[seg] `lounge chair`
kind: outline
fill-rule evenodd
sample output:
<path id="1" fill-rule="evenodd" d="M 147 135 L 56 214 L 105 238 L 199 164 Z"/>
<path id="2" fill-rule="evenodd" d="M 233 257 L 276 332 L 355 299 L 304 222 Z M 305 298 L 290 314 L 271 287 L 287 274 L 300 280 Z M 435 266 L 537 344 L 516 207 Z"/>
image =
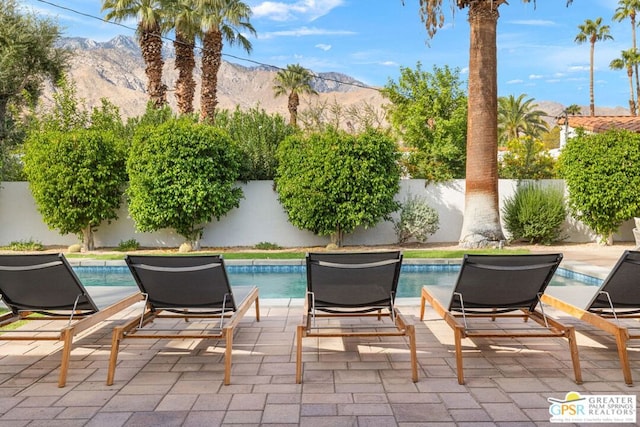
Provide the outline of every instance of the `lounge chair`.
<path id="1" fill-rule="evenodd" d="M 582 383 L 580 366 L 574 328 L 565 326 L 544 313 L 542 305 L 537 309 L 542 295 L 562 259 L 562 254 L 536 255 L 472 255 L 466 254 L 447 306 L 443 305 L 434 295 L 428 286 L 423 287 L 421 295 L 420 319 L 424 320 L 425 302 L 429 303 L 454 331 L 457 374 L 459 384 L 464 384 L 462 338 L 494 338 L 563 337 L 568 339 L 576 383 Z M 478 318 L 488 318 L 495 321 L 501 318 L 520 318 L 526 321 L 531 318 L 542 327 L 524 327 L 520 325 L 512 325 L 508 328 L 501 327 L 503 322 L 480 322 Z"/>
<path id="2" fill-rule="evenodd" d="M 60 371 L 58 382 L 58 387 L 65 387 L 74 336 L 96 325 L 136 302 L 141 301 L 140 293 L 133 294 L 103 309 L 98 308 L 62 254 L 39 254 L 37 255 L 0 255 L 0 297 L 10 311 L 0 316 L 0 340 L 19 340 L 23 341 L 44 340 L 58 340 L 63 342 Z M 19 321 L 27 321 L 27 324 L 12 329 L 9 325 Z M 41 322 L 42 328 L 28 329 L 37 322 Z"/>
<path id="3" fill-rule="evenodd" d="M 145 298 L 145 305 L 140 316 L 121 326 L 114 328 L 107 380 L 107 385 L 113 385 L 120 343 L 125 338 L 172 339 L 225 339 L 225 362 L 224 385 L 230 384 L 233 335 L 235 328 L 252 304 L 255 305 L 256 319 L 260 321 L 259 310 L 258 289 L 254 286 L 246 286 L 230 287 L 223 259 L 219 256 L 134 256 L 128 255 L 125 259 L 141 292 Z M 144 327 L 160 318 L 179 318 L 185 320 L 185 328 Z M 197 330 L 188 323 L 190 319 L 201 319 L 201 324 Z"/>
<path id="4" fill-rule="evenodd" d="M 307 289 L 302 323 L 297 327 L 296 348 L 296 383 L 302 383 L 302 339 L 306 337 L 370 337 L 405 336 L 409 338 L 409 344 L 412 378 L 415 383 L 418 379 L 415 332 L 415 326 L 408 322 L 395 306 L 395 300 L 402 259 L 401 251 L 389 252 L 349 253 L 310 253 L 306 255 Z M 355 325 L 351 322 L 318 326 L 318 318 L 344 319 L 368 317 L 375 316 L 380 322 Z M 382 322 L 382 316 L 390 318 L 391 322 Z"/>
<path id="5" fill-rule="evenodd" d="M 600 287 L 594 294 L 584 308 L 580 308 L 563 300 L 547 294 L 543 296 L 543 302 L 563 311 L 602 330 L 611 334 L 615 337 L 621 366 L 625 383 L 629 385 L 633 384 L 627 348 L 628 342 L 632 339 L 640 339 L 640 332 L 631 333 L 630 329 L 621 322 L 626 319 L 636 319 L 640 317 L 640 251 L 625 251 L 621 256 Z"/>

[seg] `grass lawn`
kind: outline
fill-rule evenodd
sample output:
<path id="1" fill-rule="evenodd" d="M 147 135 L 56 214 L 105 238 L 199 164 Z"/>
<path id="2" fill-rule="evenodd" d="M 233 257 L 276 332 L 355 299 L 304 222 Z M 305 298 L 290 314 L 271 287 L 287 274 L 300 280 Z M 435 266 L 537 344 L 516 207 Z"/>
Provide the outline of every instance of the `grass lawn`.
<path id="1" fill-rule="evenodd" d="M 525 254 L 531 252 L 527 249 L 519 248 L 521 249 L 475 249 L 443 250 L 413 249 L 403 250 L 404 258 L 462 258 L 464 254 L 470 253 L 477 254 Z M 307 251 L 302 249 L 298 251 L 242 251 L 238 252 L 228 251 L 209 251 L 205 250 L 189 253 L 194 255 L 217 254 L 222 253 L 225 259 L 303 259 Z M 66 258 L 86 258 L 104 260 L 119 260 L 124 259 L 125 253 L 104 253 L 106 254 L 94 253 L 87 254 L 79 253 L 65 254 Z M 171 255 L 176 255 L 178 252 L 162 252 L 162 254 Z M 145 253 L 143 250 L 137 253 Z"/>

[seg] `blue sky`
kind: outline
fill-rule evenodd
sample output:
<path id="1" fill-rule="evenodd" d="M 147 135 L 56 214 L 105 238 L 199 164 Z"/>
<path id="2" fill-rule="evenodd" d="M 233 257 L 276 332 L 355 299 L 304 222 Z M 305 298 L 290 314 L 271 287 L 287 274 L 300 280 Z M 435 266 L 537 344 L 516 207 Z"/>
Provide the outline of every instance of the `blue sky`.
<path id="1" fill-rule="evenodd" d="M 459 68 L 465 80 L 468 61 L 469 34 L 466 9 L 452 12 L 447 3 L 454 0 L 444 0 L 447 14 L 446 25 L 430 40 L 418 14 L 418 0 L 386 0 L 244 0 L 253 10 L 251 21 L 259 35 L 251 40 L 254 49 L 251 54 L 235 48 L 224 47 L 225 60 L 247 66 L 256 65 L 243 59 L 281 67 L 297 63 L 316 72 L 334 71 L 349 75 L 370 85 L 383 86 L 391 79 L 398 81 L 401 67 L 414 68 L 421 61 L 423 70 L 431 71 L 433 66 Z M 575 0 L 571 6 L 565 8 L 565 0 L 538 0 L 536 6 L 515 0 L 499 7 L 498 36 L 498 88 L 500 96 L 525 94 L 537 101 L 555 101 L 565 104 L 589 105 L 589 44 L 578 45 L 574 42 L 579 26 L 587 19 L 602 17 L 615 40 L 596 43 L 595 52 L 595 101 L 597 106 L 628 106 L 629 90 L 626 71 L 610 70 L 609 63 L 632 45 L 630 21 L 614 22 L 612 17 L 618 5 L 617 0 Z M 64 36 L 89 38 L 105 42 L 118 34 L 133 35 L 135 31 L 85 16 L 103 17 L 100 0 L 23 0 L 22 4 L 39 14 L 55 18 L 64 29 Z M 134 29 L 135 21 L 123 23 Z"/>

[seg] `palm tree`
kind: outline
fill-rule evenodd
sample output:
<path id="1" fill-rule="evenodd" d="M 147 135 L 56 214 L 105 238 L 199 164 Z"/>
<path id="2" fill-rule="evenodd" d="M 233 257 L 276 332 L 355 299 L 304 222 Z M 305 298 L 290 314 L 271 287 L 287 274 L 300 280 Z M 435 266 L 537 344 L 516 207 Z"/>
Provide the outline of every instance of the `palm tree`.
<path id="1" fill-rule="evenodd" d="M 158 0 L 103 0 L 102 11 L 109 10 L 105 19 L 119 22 L 133 17 L 138 19 L 137 34 L 142 56 L 146 66 L 145 71 L 147 78 L 147 92 L 152 103 L 156 107 L 161 107 L 166 104 L 166 86 L 162 82 L 162 73 L 164 62 L 162 56 L 162 36 L 161 32 L 162 16 L 162 3 Z"/>
<path id="2" fill-rule="evenodd" d="M 625 19 L 629 18 L 632 30 L 632 46 L 634 50 L 637 48 L 636 41 L 636 19 L 637 13 L 640 9 L 640 0 L 619 0 L 619 6 L 614 13 L 613 18 L 615 21 L 620 22 Z M 634 63 L 634 68 L 636 88 L 636 100 L 640 100 L 640 78 L 638 68 L 638 63 Z"/>
<path id="3" fill-rule="evenodd" d="M 192 113 L 196 84 L 193 74 L 195 67 L 195 55 L 194 53 L 196 37 L 200 34 L 201 24 L 201 17 L 198 12 L 193 6 L 191 0 L 171 1 L 165 11 L 166 17 L 165 24 L 167 29 L 173 29 L 175 33 L 174 47 L 175 51 L 175 63 L 174 67 L 178 72 L 178 76 L 176 82 L 175 93 L 176 101 L 179 113 L 184 114 Z"/>
<path id="4" fill-rule="evenodd" d="M 197 0 L 198 11 L 202 17 L 203 39 L 202 66 L 201 111 L 201 118 L 213 121 L 217 102 L 217 76 L 222 60 L 222 51 L 225 40 L 230 45 L 239 44 L 249 54 L 253 48 L 250 42 L 242 33 L 247 31 L 253 35 L 257 34 L 249 19 L 252 13 L 250 7 L 239 0 Z"/>
<path id="5" fill-rule="evenodd" d="M 576 115 L 581 115 L 582 109 L 579 105 L 575 104 L 571 104 L 565 108 L 563 112 L 567 115 L 575 116 Z"/>
<path id="6" fill-rule="evenodd" d="M 602 18 L 600 16 L 595 20 L 586 19 L 584 23 L 578 26 L 580 31 L 574 41 L 579 44 L 590 42 L 590 116 L 595 116 L 594 83 L 594 57 L 595 45 L 596 41 L 613 40 L 613 38 L 609 33 L 611 27 L 602 24 Z"/>
<path id="7" fill-rule="evenodd" d="M 275 76 L 273 89 L 275 97 L 286 95 L 288 96 L 288 110 L 290 114 L 290 125 L 297 128 L 297 110 L 300 103 L 299 95 L 304 93 L 318 95 L 312 86 L 313 74 L 308 70 L 298 64 L 289 64 L 286 69 L 281 69 Z"/>
<path id="8" fill-rule="evenodd" d="M 497 125 L 497 58 L 496 41 L 498 9 L 507 0 L 449 0 L 460 9 L 469 8 L 468 19 L 470 26 L 470 47 L 468 91 L 467 152 L 465 198 L 465 209 L 460 244 L 465 247 L 475 247 L 484 246 L 505 239 L 501 227 L 498 200 Z M 433 37 L 438 29 L 444 24 L 443 0 L 420 0 L 420 16 L 425 25 L 429 36 Z M 568 5 L 573 0 L 567 0 Z"/>
<path id="9" fill-rule="evenodd" d="M 547 114 L 543 111 L 534 109 L 539 105 L 533 103 L 535 99 L 531 98 L 525 100 L 526 94 L 522 94 L 516 98 L 512 95 L 498 99 L 498 127 L 499 141 L 502 145 L 506 145 L 510 141 L 525 135 L 530 136 L 535 139 L 539 139 L 540 135 L 545 131 L 548 131 L 548 124 L 541 118 Z"/>
<path id="10" fill-rule="evenodd" d="M 634 66 L 637 66 L 640 60 L 640 56 L 634 47 L 621 52 L 621 57 L 613 59 L 610 63 L 610 69 L 619 70 L 626 69 L 629 81 L 630 95 L 629 102 L 630 116 L 636 116 L 636 102 L 634 98 L 633 82 Z"/>

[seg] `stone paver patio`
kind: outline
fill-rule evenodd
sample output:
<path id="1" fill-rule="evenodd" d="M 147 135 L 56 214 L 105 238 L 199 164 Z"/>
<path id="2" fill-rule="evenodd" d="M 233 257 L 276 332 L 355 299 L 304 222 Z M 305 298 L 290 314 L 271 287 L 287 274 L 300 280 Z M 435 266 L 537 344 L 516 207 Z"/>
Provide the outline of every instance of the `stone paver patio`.
<path id="1" fill-rule="evenodd" d="M 357 338 L 304 339 L 304 384 L 295 384 L 295 329 L 302 317 L 302 300 L 261 300 L 261 322 L 256 322 L 251 309 L 243 319 L 234 339 L 232 385 L 223 386 L 223 345 L 214 341 L 127 340 L 122 344 L 114 386 L 105 386 L 112 326 L 133 313 L 133 308 L 76 339 L 66 388 L 57 388 L 61 347 L 59 343 L 27 342 L 0 342 L 0 426 L 254 426 L 258 425 L 349 426 L 420 426 L 549 425 L 549 397 L 563 399 L 570 390 L 585 394 L 637 395 L 637 386 L 624 385 L 613 338 L 590 326 L 551 309 L 551 315 L 576 326 L 584 384 L 575 385 L 567 343 L 562 340 L 465 340 L 464 347 L 465 385 L 457 384 L 452 331 L 429 307 L 424 321 L 419 320 L 419 299 L 399 299 L 398 306 L 416 324 L 420 380 L 416 383 L 411 382 L 407 341 L 401 338 L 369 341 Z M 606 256 L 594 251 L 595 260 L 589 268 L 592 273 L 604 275 L 622 251 Z M 640 351 L 630 349 L 634 379 L 640 381 Z M 565 268 L 574 261 L 565 256 Z M 588 266 L 574 263 L 580 269 Z"/>

